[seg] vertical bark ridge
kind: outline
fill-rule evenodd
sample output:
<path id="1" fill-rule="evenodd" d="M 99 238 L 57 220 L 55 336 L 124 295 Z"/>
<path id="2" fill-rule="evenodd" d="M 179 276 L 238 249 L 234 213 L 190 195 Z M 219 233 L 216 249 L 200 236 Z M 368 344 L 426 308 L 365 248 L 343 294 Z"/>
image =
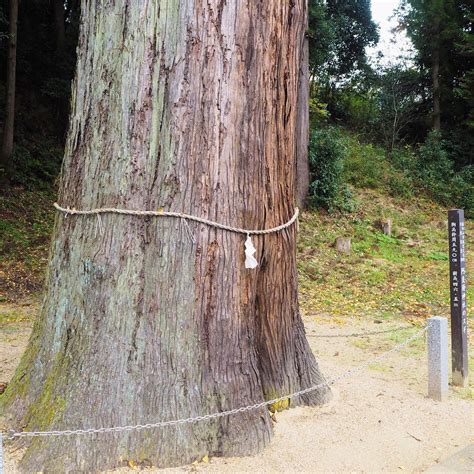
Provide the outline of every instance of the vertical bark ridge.
<path id="1" fill-rule="evenodd" d="M 295 228 L 254 239 L 261 265 L 255 272 L 244 269 L 244 237 L 191 222 L 105 214 L 102 218 L 103 236 L 94 217 L 57 217 L 49 266 L 48 291 L 28 350 L 3 400 L 15 423 L 26 429 L 64 429 L 135 424 L 193 416 L 240 407 L 306 387 L 321 380 L 318 368 L 306 341 L 298 310 L 295 256 Z M 60 204 L 81 208 L 105 206 L 182 211 L 237 226 L 258 228 L 274 226 L 286 221 L 294 212 L 295 184 L 295 129 L 298 70 L 305 4 L 304 0 L 266 2 L 219 0 L 170 0 L 166 2 L 86 0 L 82 5 L 82 25 L 69 131 L 59 195 Z M 33 440 L 21 464 L 26 471 L 94 471 L 113 467 L 129 459 L 164 467 L 188 463 L 206 455 L 240 455 L 256 453 L 269 442 L 273 430 L 266 408 L 209 422 L 136 432 Z M 304 398 L 304 403 L 320 403 L 328 397 L 327 390 Z"/>

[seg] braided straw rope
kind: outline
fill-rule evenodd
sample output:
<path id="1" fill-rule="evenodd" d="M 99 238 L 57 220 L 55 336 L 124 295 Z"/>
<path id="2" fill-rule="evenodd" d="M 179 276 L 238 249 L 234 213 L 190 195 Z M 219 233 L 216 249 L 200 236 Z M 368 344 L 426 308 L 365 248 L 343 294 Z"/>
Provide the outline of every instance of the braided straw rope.
<path id="1" fill-rule="evenodd" d="M 78 210 L 74 208 L 62 207 L 58 203 L 54 203 L 55 208 L 66 215 L 97 215 L 111 213 L 116 214 L 142 216 L 149 217 L 171 217 L 184 219 L 201 223 L 214 227 L 232 232 L 248 235 L 263 235 L 277 232 L 289 227 L 298 219 L 299 213 L 299 209 L 295 207 L 295 212 L 289 221 L 276 227 L 265 229 L 246 229 L 234 227 L 196 216 L 190 215 L 184 213 L 167 211 L 133 210 L 113 208 L 101 208 L 86 210 Z"/>

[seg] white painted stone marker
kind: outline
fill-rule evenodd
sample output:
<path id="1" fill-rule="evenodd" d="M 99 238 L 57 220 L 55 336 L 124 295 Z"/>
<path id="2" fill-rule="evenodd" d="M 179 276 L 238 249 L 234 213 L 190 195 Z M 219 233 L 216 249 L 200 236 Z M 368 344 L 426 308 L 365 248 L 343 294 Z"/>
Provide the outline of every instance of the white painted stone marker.
<path id="1" fill-rule="evenodd" d="M 448 395 L 448 331 L 447 318 L 441 317 L 433 317 L 427 320 L 429 324 L 428 333 L 428 396 L 433 399 L 439 401 L 443 401 L 447 399 Z"/>

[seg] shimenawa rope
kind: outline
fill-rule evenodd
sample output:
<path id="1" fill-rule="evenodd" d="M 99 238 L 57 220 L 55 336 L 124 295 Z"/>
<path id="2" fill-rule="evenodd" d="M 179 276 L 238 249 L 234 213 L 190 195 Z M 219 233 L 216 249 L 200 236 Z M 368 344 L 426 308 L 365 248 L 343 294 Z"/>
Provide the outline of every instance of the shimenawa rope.
<path id="1" fill-rule="evenodd" d="M 80 210 L 73 208 L 60 206 L 58 203 L 53 203 L 55 208 L 66 215 L 95 215 L 100 219 L 101 214 L 113 214 L 130 215 L 146 217 L 170 217 L 193 221 L 224 230 L 236 233 L 247 235 L 245 243 L 245 267 L 252 269 L 257 267 L 258 263 L 254 256 L 256 250 L 251 239 L 251 235 L 265 235 L 281 231 L 291 226 L 298 219 L 299 213 L 299 209 L 295 207 L 295 212 L 289 221 L 276 227 L 265 229 L 247 229 L 235 227 L 199 217 L 179 212 L 166 211 L 162 210 L 135 210 L 115 208 L 100 208 L 85 210 Z M 102 226 L 101 220 L 98 225 Z"/>

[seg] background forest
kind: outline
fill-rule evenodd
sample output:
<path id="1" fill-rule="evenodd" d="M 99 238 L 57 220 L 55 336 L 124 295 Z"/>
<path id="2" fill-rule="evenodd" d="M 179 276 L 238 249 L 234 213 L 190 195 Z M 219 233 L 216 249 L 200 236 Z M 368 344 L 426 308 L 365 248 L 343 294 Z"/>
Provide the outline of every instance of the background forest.
<path id="1" fill-rule="evenodd" d="M 474 44 L 472 3 L 467 0 L 402 0 L 396 13 L 398 28 L 405 31 L 413 45 L 413 54 L 389 64 L 381 58 L 368 60 L 366 50 L 378 42 L 377 25 L 372 21 L 370 0 L 310 0 L 308 33 L 309 50 L 311 139 L 310 151 L 311 179 L 309 204 L 343 211 L 351 209 L 350 184 L 374 185 L 382 181 L 392 194 L 412 195 L 422 189 L 442 204 L 462 207 L 471 213 L 474 206 L 473 182 L 474 126 Z M 0 171 L 4 185 L 21 186 L 29 190 L 50 189 L 59 171 L 67 126 L 70 85 L 74 72 L 80 5 L 79 0 L 30 0 L 14 1 L 0 0 L 0 125 L 3 135 Z M 11 5 L 17 3 L 18 9 L 14 118 L 6 102 L 8 73 Z M 361 154 L 357 148 L 361 143 L 373 145 Z M 9 146 L 9 130 L 13 130 L 13 147 Z M 348 157 L 356 153 L 358 159 L 350 161 Z"/>
<path id="2" fill-rule="evenodd" d="M 456 0 L 402 0 L 396 13 L 398 29 L 404 31 L 413 44 L 413 53 L 388 63 L 382 57 L 369 61 L 365 50 L 378 42 L 377 28 L 371 19 L 370 0 L 333 1 L 313 0 L 310 4 L 308 36 L 309 40 L 311 89 L 310 107 L 311 125 L 310 158 L 311 172 L 310 201 L 316 205 L 343 210 L 351 205 L 347 184 L 374 186 L 383 183 L 392 195 L 410 196 L 422 190 L 442 204 L 464 208 L 471 214 L 474 207 L 473 183 L 474 129 L 474 47 L 472 2 Z M 356 150 L 358 142 L 373 145 L 362 152 Z M 355 160 L 347 157 L 356 154 Z"/>
<path id="3" fill-rule="evenodd" d="M 341 232 L 341 221 L 348 232 L 367 244 L 367 252 L 372 254 L 385 245 L 396 246 L 394 242 L 374 242 L 365 222 L 361 226 L 361 216 L 374 202 L 374 193 L 382 200 L 381 209 L 389 209 L 388 199 L 393 199 L 401 214 L 412 206 L 421 207 L 420 198 L 436 206 L 465 208 L 467 216 L 474 216 L 474 15 L 470 0 L 402 0 L 394 13 L 398 32 L 404 32 L 411 42 L 412 52 L 394 60 L 368 54 L 368 50 L 379 42 L 379 30 L 372 17 L 370 0 L 309 0 L 309 17 L 307 35 L 309 49 L 310 127 L 309 161 L 310 181 L 306 203 L 323 221 L 328 234 Z M 9 293 L 35 291 L 40 287 L 47 254 L 46 250 L 54 215 L 50 206 L 55 197 L 55 183 L 61 164 L 68 119 L 70 86 L 74 73 L 80 6 L 80 0 L 0 0 L 0 136 L 2 140 L 0 168 L 0 287 Z M 303 261 L 301 275 L 314 281 L 320 278 Z M 442 247 L 426 251 L 443 260 Z M 16 79 L 11 81 L 12 59 L 16 61 Z M 11 33 L 15 15 L 18 19 L 16 36 Z M 314 239 L 305 243 L 315 248 L 323 244 Z M 12 83 L 15 87 L 12 108 Z M 440 229 L 441 240 L 445 229 Z"/>

